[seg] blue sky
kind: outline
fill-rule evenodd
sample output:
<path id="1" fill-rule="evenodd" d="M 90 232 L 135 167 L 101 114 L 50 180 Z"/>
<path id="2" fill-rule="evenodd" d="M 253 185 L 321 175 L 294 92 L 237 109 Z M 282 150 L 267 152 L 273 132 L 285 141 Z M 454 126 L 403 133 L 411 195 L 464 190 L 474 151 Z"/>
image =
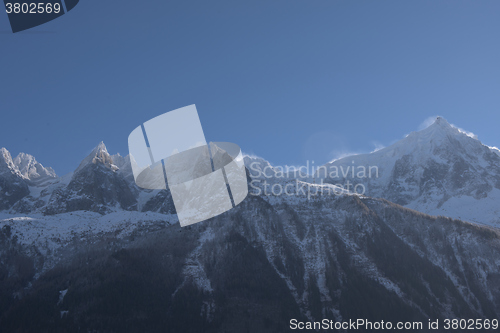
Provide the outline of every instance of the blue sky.
<path id="1" fill-rule="evenodd" d="M 25 32 L 11 34 L 6 14 L 0 16 L 0 105 L 1 115 L 0 144 L 16 155 L 21 151 L 31 154 L 61 175 L 74 170 L 95 145 L 104 140 L 110 153 L 128 154 L 127 137 L 136 126 L 162 113 L 196 103 L 207 140 L 236 142 L 246 152 L 261 156 L 276 164 L 304 164 L 307 158 L 320 164 L 346 152 L 368 152 L 381 145 L 388 145 L 415 129 L 429 116 L 442 115 L 451 123 L 477 134 L 485 144 L 500 146 L 500 1 L 340 1 L 336 0 L 168 1 L 110 1 L 82 0 L 74 10 L 58 19 Z"/>

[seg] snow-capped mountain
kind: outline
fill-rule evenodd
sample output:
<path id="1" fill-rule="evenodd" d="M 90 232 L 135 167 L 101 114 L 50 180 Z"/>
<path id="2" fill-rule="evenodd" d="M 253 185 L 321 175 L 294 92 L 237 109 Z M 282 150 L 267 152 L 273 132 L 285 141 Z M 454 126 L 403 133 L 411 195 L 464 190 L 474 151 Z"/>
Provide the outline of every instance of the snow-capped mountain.
<path id="1" fill-rule="evenodd" d="M 393 145 L 369 154 L 349 156 L 332 162 L 319 169 L 313 177 L 292 168 L 275 169 L 264 158 L 245 156 L 244 161 L 250 176 L 254 181 L 250 187 L 250 193 L 270 192 L 272 184 L 280 183 L 281 188 L 297 180 L 303 183 L 332 184 L 343 192 L 356 192 L 373 197 L 379 197 L 431 215 L 442 215 L 478 223 L 500 226 L 500 156 L 498 150 L 484 145 L 479 140 L 451 125 L 439 116 L 432 125 L 421 131 L 412 133 Z M 14 160 L 8 151 L 2 147 L 0 159 L 0 185 L 4 190 L 0 192 L 0 209 L 15 212 L 36 212 L 52 214 L 86 209 L 102 213 L 124 209 L 141 211 L 146 210 L 174 212 L 173 203 L 164 204 L 164 199 L 170 196 L 170 191 L 144 190 L 137 187 L 133 178 L 129 156 L 110 155 L 102 141 L 80 164 L 73 174 L 57 178 L 53 170 L 38 163 L 33 156 L 21 153 Z M 101 183 L 98 189 L 92 187 L 95 182 Z"/>
<path id="2" fill-rule="evenodd" d="M 334 195 L 320 193 L 319 189 L 336 187 L 301 173 L 290 174 L 260 158 L 248 156 L 244 158 L 250 180 L 267 180 L 270 184 L 306 186 L 313 194 L 277 195 L 251 194 L 235 208 L 209 220 L 180 229 L 170 191 L 142 190 L 134 184 L 128 156 L 110 155 L 102 142 L 87 156 L 73 173 L 42 183 L 33 183 L 3 148 L 0 157 L 0 249 L 0 328 L 5 331 L 119 331 L 288 332 L 288 320 L 313 321 L 329 318 L 337 321 L 362 318 L 374 321 L 421 321 L 426 325 L 428 319 L 463 318 L 493 319 L 500 317 L 500 231 L 496 228 L 443 217 L 430 216 L 401 206 L 396 203 L 440 209 L 453 200 L 476 200 L 493 216 L 498 203 L 490 202 L 498 188 L 500 158 L 495 150 L 483 145 L 439 118 L 433 125 L 375 153 L 350 157 L 328 164 L 329 171 L 342 167 L 378 166 L 378 176 L 369 178 L 352 177 L 351 182 L 363 184 L 378 199 L 344 190 Z M 330 176 L 324 179 L 336 184 L 349 179 L 350 171 L 341 180 Z M 30 321 L 24 320 L 26 313 L 30 313 Z"/>
<path id="3" fill-rule="evenodd" d="M 43 206 L 43 202 L 39 200 L 40 192 L 42 189 L 57 181 L 57 176 L 52 168 L 45 168 L 42 164 L 38 163 L 34 157 L 28 154 L 21 153 L 13 159 L 9 151 L 4 148 L 0 148 L 0 210 L 5 210 L 12 208 L 16 211 L 21 211 L 25 212 L 33 207 L 39 207 Z"/>
<path id="4" fill-rule="evenodd" d="M 438 117 L 432 125 L 421 131 L 411 133 L 403 139 L 390 146 L 372 153 L 345 157 L 327 164 L 316 173 L 317 178 L 329 183 L 345 185 L 348 180 L 351 185 L 350 190 L 354 191 L 354 186 L 358 185 L 357 192 L 373 197 L 379 197 L 431 215 L 442 215 L 478 223 L 500 226 L 500 158 L 497 150 L 482 144 L 478 139 L 451 125 L 444 118 Z"/>
<path id="5" fill-rule="evenodd" d="M 13 163 L 20 172 L 23 177 L 30 180 L 37 185 L 45 182 L 50 181 L 57 177 L 55 172 L 51 167 L 46 168 L 41 164 L 31 155 L 23 153 L 19 153 L 17 157 L 13 159 Z"/>
<path id="6" fill-rule="evenodd" d="M 73 174 L 67 186 L 53 191 L 48 203 L 43 212 L 50 215 L 67 212 L 82 210 L 88 210 L 103 213 L 119 210 L 136 210 L 137 200 L 130 188 L 130 184 L 124 179 L 123 175 L 118 172 L 119 168 L 115 165 L 103 142 L 101 142 L 80 164 Z"/>
<path id="7" fill-rule="evenodd" d="M 96 165 L 102 165 L 108 169 L 113 171 L 117 171 L 118 169 L 111 157 L 111 156 L 107 151 L 107 149 L 102 140 L 92 151 L 86 158 L 84 158 L 78 167 L 73 173 L 77 173 L 84 169 L 91 164 Z"/>
<path id="8" fill-rule="evenodd" d="M 25 213 L 51 215 L 82 210 L 86 210 L 104 214 L 122 210 L 129 211 L 153 211 L 163 213 L 176 213 L 169 191 L 149 190 L 140 189 L 135 184 L 130 163 L 129 155 L 123 157 L 118 154 L 110 156 L 104 143 L 100 142 L 88 156 L 84 158 L 74 172 L 58 178 L 52 168 L 45 168 L 30 155 L 21 153 L 14 160 L 6 149 L 2 148 L 0 158 L 0 185 L 3 189 L 0 193 L 0 210 L 8 211 L 12 213 Z"/>

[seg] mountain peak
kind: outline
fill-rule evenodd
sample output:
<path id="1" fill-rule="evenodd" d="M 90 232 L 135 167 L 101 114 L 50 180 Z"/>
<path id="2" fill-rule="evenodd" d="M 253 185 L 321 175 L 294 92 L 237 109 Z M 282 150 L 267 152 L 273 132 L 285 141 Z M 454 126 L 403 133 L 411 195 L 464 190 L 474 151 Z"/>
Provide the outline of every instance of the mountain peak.
<path id="1" fill-rule="evenodd" d="M 10 153 L 6 148 L 2 147 L 1 149 L 0 147 L 0 157 L 4 159 L 7 159 L 9 156 L 11 159 L 11 155 Z"/>
<path id="2" fill-rule="evenodd" d="M 418 136 L 433 138 L 439 137 L 444 138 L 452 136 L 460 140 L 465 139 L 466 137 L 478 140 L 478 136 L 473 133 L 467 131 L 447 122 L 443 117 L 438 116 L 431 125 L 424 129 L 418 132 L 414 132 Z"/>
<path id="3" fill-rule="evenodd" d="M 0 147 L 0 173 L 7 171 L 14 173 L 18 173 L 14 164 L 10 153 L 6 148 L 2 147 L 1 149 Z"/>
<path id="4" fill-rule="evenodd" d="M 417 140 L 419 144 L 425 143 L 429 143 L 434 142 L 434 144 L 440 144 L 447 141 L 450 136 L 455 136 L 453 137 L 464 135 L 470 136 L 469 134 L 453 125 L 452 125 L 444 118 L 438 115 L 432 124 L 421 130 L 411 133 L 404 139 L 400 141 L 404 143 L 407 142 L 411 142 Z"/>
<path id="5" fill-rule="evenodd" d="M 446 119 L 440 116 L 438 116 L 432 124 L 424 130 L 424 131 L 429 128 L 445 130 L 456 130 L 456 127 L 455 127 L 449 123 L 448 122 Z"/>
<path id="6" fill-rule="evenodd" d="M 34 156 L 24 153 L 19 153 L 17 157 L 13 159 L 13 163 L 25 178 L 32 180 L 41 179 L 39 180 L 44 180 L 48 178 L 56 178 L 57 176 L 54 170 L 50 167 L 46 168 L 36 160 Z"/>
<path id="7" fill-rule="evenodd" d="M 103 141 L 102 141 L 93 149 L 95 150 L 106 151 L 107 153 L 107 149 Z"/>
<path id="8" fill-rule="evenodd" d="M 7 160 L 11 160 L 11 156 L 9 151 L 5 148 L 4 147 L 0 148 L 0 157 L 3 161 L 7 162 Z"/>
<path id="9" fill-rule="evenodd" d="M 31 155 L 24 153 L 19 153 L 17 157 L 13 158 L 8 150 L 2 147 L 0 150 L 0 173 L 6 172 L 6 171 L 16 175 L 21 178 L 33 181 L 37 184 L 47 180 L 57 178 L 55 171 L 51 168 L 46 168 L 41 164 Z"/>
<path id="10" fill-rule="evenodd" d="M 437 116 L 435 121 L 434 124 L 444 127 L 451 127 L 451 126 L 443 117 L 439 116 Z"/>
<path id="11" fill-rule="evenodd" d="M 76 173 L 81 170 L 86 166 L 90 164 L 102 164 L 107 167 L 116 172 L 117 168 L 113 163 L 112 157 L 108 152 L 106 147 L 103 141 L 101 141 L 84 160 L 80 163 L 79 167 L 75 170 L 75 174 Z"/>

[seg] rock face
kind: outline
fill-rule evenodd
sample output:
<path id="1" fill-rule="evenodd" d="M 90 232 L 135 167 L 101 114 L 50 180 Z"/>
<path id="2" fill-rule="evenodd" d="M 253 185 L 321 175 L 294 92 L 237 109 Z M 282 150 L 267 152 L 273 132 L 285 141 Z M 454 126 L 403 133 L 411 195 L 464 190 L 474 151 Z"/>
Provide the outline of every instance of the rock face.
<path id="1" fill-rule="evenodd" d="M 117 209 L 126 210 L 136 210 L 137 201 L 129 186 L 123 175 L 117 172 L 119 168 L 113 164 L 113 160 L 107 151 L 105 145 L 101 142 L 81 163 L 74 173 L 68 185 L 64 188 L 54 191 L 44 211 L 45 214 L 53 215 L 54 214 L 82 210 L 88 210 L 101 213 L 109 212 Z"/>
<path id="2" fill-rule="evenodd" d="M 435 215 L 443 215 L 479 223 L 500 226 L 500 212 L 496 205 L 500 199 L 500 158 L 497 150 L 484 145 L 480 141 L 449 124 L 445 119 L 438 117 L 432 125 L 419 132 L 414 132 L 395 144 L 372 153 L 346 157 L 327 164 L 316 173 L 317 178 L 332 184 L 344 184 L 348 181 L 353 185 L 359 184 L 358 191 L 372 197 L 380 197 L 416 210 Z"/>

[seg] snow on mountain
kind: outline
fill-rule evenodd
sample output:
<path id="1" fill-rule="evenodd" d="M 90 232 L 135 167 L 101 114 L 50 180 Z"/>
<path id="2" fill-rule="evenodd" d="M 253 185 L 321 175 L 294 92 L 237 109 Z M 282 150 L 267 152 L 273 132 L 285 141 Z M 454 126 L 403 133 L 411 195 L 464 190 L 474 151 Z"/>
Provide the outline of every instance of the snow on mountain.
<path id="1" fill-rule="evenodd" d="M 30 194 L 29 188 L 27 180 L 21 173 L 14 163 L 10 153 L 5 148 L 1 148 L 0 151 L 0 211 L 7 209 L 23 198 Z"/>
<path id="2" fill-rule="evenodd" d="M 248 171 L 249 183 L 249 192 L 254 194 L 267 196 L 267 194 L 272 194 L 273 185 L 276 193 L 281 190 L 295 186 L 296 187 L 300 186 L 299 183 L 305 183 L 309 186 L 314 184 L 314 178 L 306 172 L 293 166 L 274 166 L 269 162 L 261 157 L 246 155 L 244 157 L 244 163 Z"/>
<path id="3" fill-rule="evenodd" d="M 160 313 L 162 317 L 186 303 L 182 297 L 190 296 L 189 307 L 184 311 L 190 323 L 195 318 L 202 321 L 201 327 L 222 323 L 229 326 L 215 327 L 214 331 L 242 331 L 234 323 L 263 323 L 251 331 L 269 326 L 272 330 L 291 318 L 308 320 L 382 317 L 388 320 L 467 317 L 472 318 L 497 318 L 500 311 L 500 235 L 497 229 L 443 217 L 433 217 L 395 204 L 391 201 L 434 214 L 434 210 L 453 216 L 472 216 L 467 220 L 494 224 L 500 184 L 500 156 L 493 150 L 439 118 L 430 127 L 409 135 L 395 144 L 371 154 L 351 156 L 329 163 L 325 168 L 338 173 L 313 177 L 271 164 L 262 158 L 245 156 L 244 161 L 251 181 L 264 181 L 282 188 L 296 184 L 310 193 L 272 194 L 250 195 L 235 208 L 208 221 L 180 229 L 169 190 L 145 190 L 137 188 L 131 177 L 128 156 L 110 155 L 102 142 L 84 159 L 75 172 L 38 187 L 30 185 L 5 149 L 0 151 L 0 185 L 5 212 L 0 215 L 0 272 L 15 272 L 14 277 L 23 276 L 25 282 L 15 284 L 9 295 L 21 290 L 27 294 L 20 304 L 13 296 L 11 318 L 44 301 L 35 296 L 54 292 L 54 304 L 43 304 L 44 308 L 57 307 L 85 330 L 93 330 L 92 324 L 116 299 L 116 294 L 102 294 L 103 288 L 125 294 L 149 276 L 160 283 L 149 289 L 149 279 L 140 287 L 147 292 L 147 304 L 157 294 L 162 296 L 157 306 L 170 302 Z M 352 187 L 332 196 L 318 193 L 319 189 L 343 186 L 346 180 L 366 187 L 366 195 L 385 198 L 389 201 L 356 194 Z M 14 183 L 26 190 L 22 199 L 9 201 Z M 57 303 L 60 290 L 68 290 L 63 302 Z M 26 269 L 13 265 L 22 258 Z M 149 312 L 142 313 L 139 317 L 149 322 Z M 359 166 L 365 167 L 365 177 L 360 176 Z M 85 307 L 77 301 L 85 298 Z"/>
<path id="4" fill-rule="evenodd" d="M 298 167 L 285 165 L 286 166 L 274 166 L 268 161 L 263 158 L 253 155 L 244 155 L 244 161 L 245 165 L 249 171 L 250 178 L 259 179 L 286 179 L 284 178 L 293 179 L 297 178 L 306 181 L 313 181 L 313 177 L 307 174 L 306 170 L 302 170 Z"/>
<path id="5" fill-rule="evenodd" d="M 11 154 L 4 148 L 0 148 L 0 210 L 5 210 L 13 207 L 14 211 L 21 212 L 30 212 L 34 206 L 41 207 L 45 203 L 39 199 L 44 188 L 53 183 L 57 183 L 57 176 L 52 168 L 46 168 L 41 164 L 31 155 L 23 153 L 18 154 L 16 158 L 12 159 Z"/>
<path id="6" fill-rule="evenodd" d="M 328 183 L 339 183 L 344 184 L 349 180 L 353 186 L 358 184 L 357 191 L 372 197 L 380 197 L 416 210 L 433 215 L 443 215 L 474 222 L 500 226 L 500 209 L 498 205 L 500 198 L 500 158 L 497 152 L 462 130 L 451 125 L 443 118 L 437 117 L 434 123 L 422 131 L 411 133 L 403 139 L 390 146 L 372 153 L 345 157 L 328 163 L 316 173 L 317 177 Z"/>
<path id="7" fill-rule="evenodd" d="M 76 174 L 87 166 L 91 164 L 99 164 L 103 165 L 111 170 L 115 171 L 119 168 L 113 164 L 113 160 L 111 156 L 108 152 L 105 144 L 101 141 L 92 151 L 86 158 L 84 158 L 78 167 L 74 172 Z"/>
<path id="8" fill-rule="evenodd" d="M 111 155 L 111 159 L 114 165 L 117 166 L 121 173 L 123 173 L 128 176 L 129 174 L 133 176 L 130 160 L 130 155 L 122 156 L 118 153 L 114 155 Z"/>
<path id="9" fill-rule="evenodd" d="M 80 164 L 73 174 L 71 180 L 65 188 L 58 188 L 52 193 L 49 201 L 43 212 L 50 215 L 66 212 L 81 210 L 88 210 L 96 212 L 105 213 L 120 210 L 136 210 L 137 200 L 128 183 L 124 178 L 123 175 L 118 172 L 119 168 L 115 165 L 103 142 L 101 142 L 93 150 Z"/>
<path id="10" fill-rule="evenodd" d="M 269 204 L 261 197 L 251 196 L 235 208 L 206 222 L 180 229 L 174 215 L 131 212 L 116 212 L 104 215 L 83 211 L 49 216 L 0 216 L 0 243 L 6 248 L 17 246 L 29 268 L 42 283 L 33 283 L 34 298 L 24 298 L 18 313 L 25 313 L 24 304 L 57 303 L 59 290 L 68 290 L 67 297 L 73 300 L 54 310 L 68 310 L 72 319 L 89 318 L 100 315 L 117 296 L 101 291 L 117 289 L 120 294 L 137 295 L 136 289 L 140 280 L 151 277 L 161 285 L 140 284 L 141 292 L 147 291 L 148 301 L 158 292 L 161 296 L 162 315 L 180 307 L 162 303 L 172 300 L 172 305 L 181 304 L 189 297 L 188 317 L 197 318 L 207 324 L 224 325 L 228 319 L 253 317 L 251 322 L 263 320 L 268 313 L 280 313 L 287 319 L 320 320 L 325 317 L 338 320 L 375 315 L 394 322 L 405 318 L 427 322 L 427 318 L 454 318 L 462 315 L 472 318 L 497 318 L 500 311 L 499 265 L 500 233 L 496 230 L 442 217 L 431 217 L 383 200 L 347 195 L 334 198 L 319 196 L 312 200 L 303 199 L 293 206 L 282 203 Z M 7 266 L 12 261 L 13 251 L 0 251 L 0 258 Z M 53 294 L 53 298 L 36 299 L 39 294 Z M 245 328 L 239 326 L 228 331 L 241 331 Z M 17 273 L 18 268 L 6 266 Z M 241 311 L 250 307 L 252 312 Z"/>
<path id="11" fill-rule="evenodd" d="M 41 164 L 31 155 L 24 153 L 19 153 L 14 159 L 6 148 L 0 148 L 0 173 L 8 172 L 14 174 L 27 180 L 29 180 L 37 184 L 46 180 L 57 178 L 55 171 L 51 167 L 46 168 Z"/>
<path id="12" fill-rule="evenodd" d="M 104 215 L 89 211 L 74 211 L 76 212 L 63 213 L 55 215 L 45 216 L 41 214 L 32 214 L 28 216 L 20 214 L 10 214 L 0 213 L 0 229 L 8 225 L 20 243 L 29 247 L 35 247 L 42 253 L 47 261 L 44 265 L 42 271 L 52 268 L 61 258 L 56 256 L 56 251 L 69 245 L 76 235 L 79 241 L 95 241 L 110 234 L 121 239 L 131 235 L 137 228 L 151 228 L 156 225 L 163 226 L 177 222 L 177 216 L 149 212 L 145 213 L 122 211 L 115 212 Z"/>
<path id="13" fill-rule="evenodd" d="M 135 183 L 130 163 L 130 156 L 110 155 L 104 143 L 100 142 L 82 161 L 74 172 L 58 178 L 51 168 L 45 168 L 31 155 L 21 153 L 14 160 L 6 149 L 2 147 L 0 158 L 0 211 L 8 211 L 12 213 L 41 213 L 50 215 L 81 210 L 88 210 L 98 212 L 103 214 L 121 210 L 138 210 L 144 212 L 150 211 L 168 214 L 176 212 L 169 191 L 151 190 L 145 190 L 138 187 Z"/>
<path id="14" fill-rule="evenodd" d="M 22 177 L 22 176 L 19 170 L 14 163 L 10 153 L 8 150 L 2 147 L 1 149 L 0 147 L 0 174 L 13 174 L 17 176 Z"/>
<path id="15" fill-rule="evenodd" d="M 36 184 L 40 184 L 48 180 L 52 180 L 57 177 L 55 171 L 51 167 L 46 168 L 41 164 L 31 155 L 23 153 L 19 153 L 17 157 L 13 159 L 13 163 L 20 172 L 22 176 L 36 183 Z"/>
<path id="16" fill-rule="evenodd" d="M 245 155 L 244 159 L 251 181 L 249 191 L 254 194 L 266 192 L 266 200 L 273 199 L 272 186 L 276 183 L 275 192 L 286 188 L 301 192 L 304 185 L 307 191 L 313 193 L 326 187 L 333 188 L 339 193 L 361 193 L 367 196 L 380 197 L 416 210 L 435 215 L 443 215 L 479 223 L 500 226 L 500 209 L 498 205 L 500 198 L 500 157 L 497 149 L 485 146 L 474 136 L 449 124 L 445 119 L 438 117 L 428 128 L 410 134 L 393 145 L 369 154 L 351 156 L 333 161 L 322 168 L 312 176 L 307 174 L 308 170 L 298 170 L 292 167 L 273 166 L 263 158 Z M 54 178 L 55 174 L 51 168 L 45 168 L 30 155 L 21 153 L 13 160 L 8 151 L 2 147 L 0 158 L 0 185 L 5 191 L 0 192 L 0 210 L 9 209 L 13 212 L 42 212 L 49 214 L 85 209 L 104 213 L 123 209 L 130 210 L 165 212 L 171 213 L 175 211 L 168 191 L 146 190 L 136 187 L 130 164 L 129 156 L 110 155 L 102 141 L 82 161 L 75 172 L 62 178 Z M 296 199 L 292 196 L 286 196 L 286 201 L 291 203 Z M 43 179 L 49 179 L 51 184 L 44 184 Z M 345 184 L 350 181 L 350 187 Z"/>
<path id="17" fill-rule="evenodd" d="M 276 172 L 271 164 L 266 160 L 260 157 L 253 155 L 244 155 L 244 161 L 245 165 L 249 171 L 251 178 L 267 177 L 271 178 L 276 176 Z"/>

